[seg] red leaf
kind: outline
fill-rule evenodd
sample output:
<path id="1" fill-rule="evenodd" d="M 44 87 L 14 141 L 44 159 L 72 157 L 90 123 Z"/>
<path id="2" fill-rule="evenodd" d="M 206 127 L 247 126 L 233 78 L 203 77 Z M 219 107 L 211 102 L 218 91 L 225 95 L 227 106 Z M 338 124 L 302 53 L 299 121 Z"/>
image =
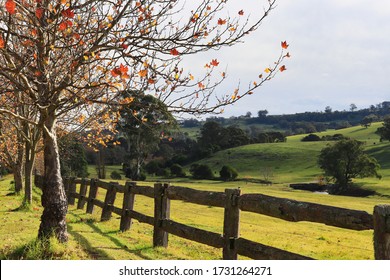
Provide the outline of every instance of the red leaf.
<path id="1" fill-rule="evenodd" d="M 212 59 L 211 63 L 209 64 L 213 66 L 218 66 L 219 65 L 219 61 L 218 63 L 217 59 Z"/>
<path id="2" fill-rule="evenodd" d="M 288 45 L 286 41 L 282 42 L 281 41 L 281 46 L 283 49 L 287 49 L 289 45 Z"/>
<path id="3" fill-rule="evenodd" d="M 278 69 L 282 72 L 288 69 L 285 67 L 285 65 L 282 66 Z"/>
<path id="4" fill-rule="evenodd" d="M 5 7 L 7 11 L 11 14 L 15 14 L 16 12 L 16 3 L 12 0 L 7 0 L 5 4 Z"/>
<path id="5" fill-rule="evenodd" d="M 68 10 L 63 10 L 61 13 L 63 17 L 70 18 L 74 18 L 75 14 L 74 13 L 71 9 L 66 9 Z"/>
<path id="6" fill-rule="evenodd" d="M 60 31 L 64 31 L 67 27 L 67 26 L 66 22 L 61 22 L 59 25 L 59 29 Z"/>
<path id="7" fill-rule="evenodd" d="M 0 48 L 4 48 L 5 46 L 5 42 L 3 38 L 2 37 L 1 35 L 0 37 Z"/>
<path id="8" fill-rule="evenodd" d="M 176 56 L 180 54 L 178 50 L 175 48 L 170 50 L 170 54 Z"/>
<path id="9" fill-rule="evenodd" d="M 226 24 L 226 20 L 224 20 L 220 18 L 218 20 L 218 25 L 222 25 Z"/>
<path id="10" fill-rule="evenodd" d="M 39 19 L 41 19 L 43 15 L 44 11 L 44 9 L 42 8 L 37 8 L 35 12 L 36 17 Z"/>
<path id="11" fill-rule="evenodd" d="M 241 16 L 244 15 L 244 11 L 242 10 L 241 10 L 237 13 Z"/>

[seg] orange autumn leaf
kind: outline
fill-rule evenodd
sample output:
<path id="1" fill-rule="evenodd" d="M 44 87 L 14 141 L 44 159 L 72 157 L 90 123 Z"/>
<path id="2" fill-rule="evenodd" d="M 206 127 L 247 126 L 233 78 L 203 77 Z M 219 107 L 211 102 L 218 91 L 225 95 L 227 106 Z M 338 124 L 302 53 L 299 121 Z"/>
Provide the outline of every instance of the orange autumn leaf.
<path id="1" fill-rule="evenodd" d="M 282 72 L 287 70 L 287 67 L 286 69 L 285 65 L 282 66 L 278 69 Z"/>
<path id="2" fill-rule="evenodd" d="M 1 34 L 0 37 L 0 48 L 4 48 L 5 46 L 5 42 Z"/>
<path id="3" fill-rule="evenodd" d="M 200 89 L 204 89 L 205 87 L 203 83 L 201 81 L 200 83 L 199 81 L 198 86 Z"/>
<path id="4" fill-rule="evenodd" d="M 16 3 L 12 0 L 7 0 L 5 4 L 5 7 L 8 12 L 8 13 L 13 14 L 17 13 L 16 12 Z"/>
<path id="5" fill-rule="evenodd" d="M 148 73 L 148 70 L 146 69 L 142 69 L 144 70 L 140 70 L 138 73 L 140 77 L 146 77 Z"/>
<path id="6" fill-rule="evenodd" d="M 242 10 L 241 10 L 237 13 L 241 16 L 244 15 L 244 11 Z"/>
<path id="7" fill-rule="evenodd" d="M 226 24 L 227 21 L 220 18 L 218 20 L 218 25 L 222 25 Z"/>
<path id="8" fill-rule="evenodd" d="M 283 49 L 287 49 L 289 45 L 288 45 L 286 41 L 282 42 L 281 41 L 281 46 Z"/>
<path id="9" fill-rule="evenodd" d="M 154 79 L 150 78 L 148 80 L 149 85 L 150 84 L 155 84 L 156 82 Z"/>
<path id="10" fill-rule="evenodd" d="M 178 50 L 175 48 L 170 50 L 170 54 L 176 56 L 180 54 Z"/>
<path id="11" fill-rule="evenodd" d="M 115 77 L 119 76 L 124 79 L 130 78 L 129 77 L 128 73 L 127 75 L 128 69 L 128 67 L 125 67 L 122 63 L 120 66 L 113 69 L 111 71 L 112 76 Z"/>

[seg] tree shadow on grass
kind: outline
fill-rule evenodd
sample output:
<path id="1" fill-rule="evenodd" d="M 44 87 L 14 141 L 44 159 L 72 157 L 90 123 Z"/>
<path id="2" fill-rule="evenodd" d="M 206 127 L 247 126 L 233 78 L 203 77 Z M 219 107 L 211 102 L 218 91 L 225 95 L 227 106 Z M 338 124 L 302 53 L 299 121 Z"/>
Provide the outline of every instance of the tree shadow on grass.
<path id="1" fill-rule="evenodd" d="M 103 249 L 123 250 L 131 254 L 133 254 L 143 259 L 148 260 L 152 259 L 143 254 L 143 250 L 154 248 L 152 246 L 148 246 L 131 250 L 128 246 L 118 239 L 108 234 L 114 234 L 119 232 L 119 230 L 117 231 L 104 232 L 98 227 L 93 223 L 93 220 L 89 220 L 83 224 L 90 227 L 94 233 L 96 233 L 109 240 L 118 247 L 94 247 L 88 239 L 81 234 L 80 231 L 75 231 L 70 223 L 68 223 L 68 233 L 74 237 L 83 249 L 88 255 L 92 259 L 112 259 L 112 257 L 108 254 Z M 72 213 L 68 213 L 80 220 L 82 219 L 79 215 Z"/>

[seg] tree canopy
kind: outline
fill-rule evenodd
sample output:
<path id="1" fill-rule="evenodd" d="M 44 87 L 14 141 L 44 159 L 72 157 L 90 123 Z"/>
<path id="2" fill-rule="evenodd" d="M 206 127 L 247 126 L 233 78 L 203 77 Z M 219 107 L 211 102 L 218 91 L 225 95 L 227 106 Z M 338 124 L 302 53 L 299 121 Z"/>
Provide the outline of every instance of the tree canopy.
<path id="1" fill-rule="evenodd" d="M 368 155 L 364 150 L 364 143 L 360 141 L 352 139 L 344 139 L 322 149 L 318 160 L 319 166 L 323 169 L 326 176 L 330 176 L 335 181 L 336 185 L 335 192 L 341 192 L 349 187 L 350 187 L 353 178 L 361 177 L 361 178 L 374 176 L 380 178 L 378 171 L 380 166 L 376 159 Z"/>
<path id="2" fill-rule="evenodd" d="M 388 116 L 384 119 L 383 126 L 378 128 L 376 132 L 379 136 L 380 134 L 380 139 L 381 141 L 385 140 L 389 140 L 390 142 L 390 116 Z"/>

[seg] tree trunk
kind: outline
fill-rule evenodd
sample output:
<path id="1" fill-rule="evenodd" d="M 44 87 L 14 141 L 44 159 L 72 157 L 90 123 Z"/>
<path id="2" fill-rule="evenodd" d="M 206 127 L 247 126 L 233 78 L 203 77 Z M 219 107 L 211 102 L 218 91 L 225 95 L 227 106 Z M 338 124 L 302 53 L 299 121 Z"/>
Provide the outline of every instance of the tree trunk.
<path id="1" fill-rule="evenodd" d="M 25 146 L 25 167 L 24 173 L 25 179 L 25 192 L 24 203 L 27 204 L 32 204 L 32 179 L 33 173 L 32 175 L 35 159 L 35 146 L 29 141 L 34 141 L 29 137 L 32 140 L 28 141 L 26 141 Z M 28 128 L 29 128 L 27 124 L 25 127 L 25 133 L 26 135 L 31 136 Z"/>
<path id="2" fill-rule="evenodd" d="M 42 200 L 42 205 L 44 208 L 41 218 L 41 222 L 38 234 L 38 238 L 46 238 L 54 235 L 61 242 L 66 242 L 68 238 L 66 222 L 67 206 L 67 201 L 63 183 L 60 170 L 60 163 L 59 152 L 57 143 L 56 128 L 56 120 L 54 112 L 49 112 L 45 119 L 43 131 L 44 153 L 44 165 L 45 171 L 44 176 Z"/>
<path id="3" fill-rule="evenodd" d="M 18 194 L 22 191 L 23 185 L 23 179 L 22 181 L 23 174 L 22 165 L 20 164 L 16 164 L 13 169 L 14 184 L 15 188 L 15 193 Z"/>
<path id="4" fill-rule="evenodd" d="M 24 150 L 24 145 L 19 142 L 18 145 L 18 150 L 17 159 L 16 163 L 13 168 L 14 181 L 15 185 L 15 193 L 18 194 L 22 191 L 23 187 L 23 170 Z M 21 139 L 17 140 L 20 141 Z"/>
<path id="5" fill-rule="evenodd" d="M 25 166 L 25 192 L 24 203 L 32 204 L 32 183 L 33 169 L 35 160 L 35 156 L 33 151 L 29 151 L 31 152 L 29 159 L 26 159 Z"/>

